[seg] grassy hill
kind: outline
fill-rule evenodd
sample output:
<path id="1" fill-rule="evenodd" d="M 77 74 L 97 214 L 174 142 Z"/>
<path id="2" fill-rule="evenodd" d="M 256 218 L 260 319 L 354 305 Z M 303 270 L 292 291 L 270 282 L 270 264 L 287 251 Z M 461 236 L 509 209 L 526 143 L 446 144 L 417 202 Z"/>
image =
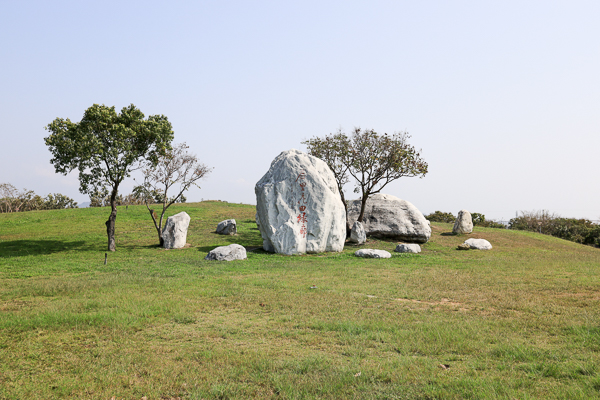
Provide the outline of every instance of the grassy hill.
<path id="1" fill-rule="evenodd" d="M 192 218 L 188 235 L 190 247 L 178 250 L 162 250 L 145 207 L 120 207 L 117 219 L 117 252 L 108 255 L 108 265 L 103 265 L 107 242 L 104 226 L 109 210 L 100 208 L 0 214 L 0 399 L 67 398 L 98 399 L 138 399 L 319 398 L 443 399 L 484 398 L 550 398 L 581 399 L 600 398 L 600 250 L 533 233 L 482 228 L 461 237 L 449 235 L 451 224 L 433 223 L 433 236 L 418 255 L 395 254 L 388 260 L 359 259 L 353 256 L 356 246 L 347 245 L 343 253 L 296 256 L 269 255 L 260 249 L 262 242 L 254 221 L 254 206 L 218 202 L 173 205 L 169 215 L 185 210 Z M 248 248 L 248 260 L 227 263 L 202 260 L 210 249 L 234 242 Z M 458 251 L 454 249 L 468 237 L 484 237 L 495 246 L 491 251 Z M 239 235 L 231 237 L 214 234 L 218 222 L 229 217 L 237 219 Z M 394 250 L 394 242 L 371 240 L 362 247 Z"/>

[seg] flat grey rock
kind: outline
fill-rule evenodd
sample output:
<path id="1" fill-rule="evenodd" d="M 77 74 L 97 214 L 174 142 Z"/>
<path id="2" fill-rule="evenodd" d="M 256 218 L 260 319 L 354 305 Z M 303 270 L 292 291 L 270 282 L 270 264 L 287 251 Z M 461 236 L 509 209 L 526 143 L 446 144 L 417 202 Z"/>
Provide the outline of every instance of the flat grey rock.
<path id="1" fill-rule="evenodd" d="M 346 234 L 346 214 L 333 173 L 324 161 L 297 150 L 293 149 L 283 152 L 272 161 L 269 171 L 254 185 L 257 202 L 257 224 L 262 236 L 264 250 L 288 255 L 332 251 L 339 252 L 343 250 Z"/>
<path id="2" fill-rule="evenodd" d="M 463 243 L 469 245 L 471 249 L 484 250 L 488 250 L 492 249 L 492 246 L 489 241 L 488 241 L 484 239 L 478 239 L 472 238 L 467 240 Z"/>
<path id="3" fill-rule="evenodd" d="M 218 234 L 225 235 L 233 235 L 237 234 L 237 227 L 235 219 L 229 219 L 227 220 L 221 221 L 218 225 L 216 229 L 216 233 Z"/>
<path id="4" fill-rule="evenodd" d="M 419 244 L 411 244 L 401 243 L 403 244 L 398 244 L 395 250 L 395 252 L 404 253 L 419 253 L 421 252 L 421 248 Z"/>
<path id="5" fill-rule="evenodd" d="M 431 235 L 431 229 L 428 222 L 420 211 L 413 205 L 409 202 L 387 194 L 375 194 L 367 200 L 362 223 L 367 236 L 384 238 L 388 238 L 400 241 L 416 243 L 426 243 L 429 239 Z M 352 224 L 357 221 L 360 214 L 361 204 L 361 200 L 351 200 L 348 205 L 348 223 Z"/>
<path id="6" fill-rule="evenodd" d="M 388 252 L 383 250 L 369 249 L 362 249 L 355 252 L 355 256 L 366 258 L 391 258 L 391 254 Z"/>
<path id="7" fill-rule="evenodd" d="M 167 249 L 183 248 L 186 243 L 188 227 L 189 227 L 190 217 L 186 212 L 181 212 L 168 218 L 162 231 L 163 247 Z"/>
<path id="8" fill-rule="evenodd" d="M 473 227 L 472 217 L 469 211 L 463 209 L 459 211 L 458 215 L 453 227 L 453 234 L 465 234 L 472 233 Z"/>
<path id="9" fill-rule="evenodd" d="M 366 242 L 366 233 L 361 222 L 355 221 L 352 227 L 351 234 L 349 240 L 349 242 L 360 244 L 362 244 Z"/>
<path id="10" fill-rule="evenodd" d="M 205 258 L 205 260 L 230 261 L 237 260 L 243 260 L 247 258 L 246 249 L 242 246 L 238 244 L 230 244 L 232 245 L 218 247 L 210 251 Z"/>

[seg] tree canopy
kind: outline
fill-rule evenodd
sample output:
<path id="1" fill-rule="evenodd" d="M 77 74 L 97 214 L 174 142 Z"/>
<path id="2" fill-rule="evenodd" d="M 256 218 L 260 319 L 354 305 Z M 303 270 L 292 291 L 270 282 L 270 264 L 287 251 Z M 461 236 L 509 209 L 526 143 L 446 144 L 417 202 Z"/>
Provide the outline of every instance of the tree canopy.
<path id="1" fill-rule="evenodd" d="M 355 128 L 350 137 L 340 130 L 323 138 L 314 138 L 301 142 L 307 146 L 309 154 L 320 158 L 326 162 L 335 175 L 342 198 L 344 200 L 342 188 L 349 181 L 349 177 L 354 178 L 355 186 L 354 192 L 361 195 L 362 205 L 358 221 L 363 222 L 365 205 L 369 196 L 378 193 L 389 183 L 402 177 L 424 177 L 428 171 L 428 164 L 420 157 L 420 152 L 408 143 L 410 136 L 407 132 L 400 132 L 389 135 L 385 132 L 382 136 L 372 129 Z"/>
<path id="2" fill-rule="evenodd" d="M 341 198 L 345 208 L 347 209 L 347 204 L 345 198 L 343 189 L 344 185 L 350 182 L 348 172 L 349 166 L 344 161 L 343 156 L 350 145 L 345 134 L 340 129 L 335 133 L 322 138 L 314 137 L 303 142 L 308 148 L 309 154 L 323 160 L 331 169 L 335 177 Z"/>
<path id="3" fill-rule="evenodd" d="M 146 120 L 143 113 L 132 104 L 122 109 L 120 113 L 116 112 L 115 107 L 95 104 L 86 110 L 80 122 L 73 122 L 69 119 L 57 118 L 45 128 L 51 133 L 44 141 L 53 155 L 51 161 L 57 173 L 67 174 L 77 168 L 79 174 L 80 192 L 89 195 L 110 190 L 111 204 L 111 215 L 106 223 L 109 251 L 115 251 L 114 229 L 117 211 L 115 202 L 121 182 L 130 175 L 140 159 L 145 159 L 154 163 L 158 162 L 158 157 L 170 148 L 173 135 L 172 126 L 165 115 L 151 115 Z"/>

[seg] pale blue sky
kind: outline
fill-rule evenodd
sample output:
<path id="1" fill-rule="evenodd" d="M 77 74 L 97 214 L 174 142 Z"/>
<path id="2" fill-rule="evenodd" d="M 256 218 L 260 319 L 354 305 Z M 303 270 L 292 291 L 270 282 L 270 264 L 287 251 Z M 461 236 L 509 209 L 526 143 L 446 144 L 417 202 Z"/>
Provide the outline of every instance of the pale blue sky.
<path id="1" fill-rule="evenodd" d="M 79 194 L 76 176 L 55 175 L 43 138 L 48 134 L 43 128 L 57 116 L 78 121 L 86 108 L 95 103 L 124 107 L 132 102 L 146 114 L 165 114 L 173 124 L 176 142 L 186 141 L 203 162 L 215 168 L 199 189 L 189 192 L 188 200 L 217 199 L 255 204 L 254 187 L 279 152 L 292 148 L 305 149 L 300 142 L 308 137 L 325 135 L 341 127 L 348 131 L 357 126 L 390 133 L 407 130 L 431 168 L 425 179 L 403 178 L 383 190 L 413 203 L 426 214 L 436 210 L 456 212 L 464 208 L 494 218 L 510 218 L 519 210 L 547 209 L 565 216 L 600 219 L 600 156 L 600 1 L 344 1 L 203 1 L 139 2 L 25 1 L 0 3 L 0 136 L 0 181 L 41 193 L 62 192 L 83 203 L 88 197 Z M 127 194 L 134 183 L 130 180 L 122 187 Z M 355 198 L 350 186 L 346 196 Z"/>

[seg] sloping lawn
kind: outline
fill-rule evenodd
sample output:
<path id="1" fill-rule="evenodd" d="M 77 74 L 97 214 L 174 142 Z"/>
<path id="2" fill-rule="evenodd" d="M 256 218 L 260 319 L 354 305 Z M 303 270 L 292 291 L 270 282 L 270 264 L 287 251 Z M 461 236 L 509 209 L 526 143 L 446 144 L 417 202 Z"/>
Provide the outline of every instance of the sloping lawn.
<path id="1" fill-rule="evenodd" d="M 479 228 L 472 235 L 452 236 L 450 224 L 434 224 L 432 237 L 419 255 L 394 254 L 390 260 L 360 259 L 352 255 L 359 247 L 393 250 L 397 243 L 373 240 L 360 247 L 347 245 L 344 252 L 290 257 L 265 253 L 254 221 L 255 207 L 221 202 L 205 202 L 172 206 L 169 215 L 185 210 L 191 217 L 187 249 L 162 250 L 145 206 L 120 207 L 117 219 L 117 252 L 108 254 L 108 265 L 103 265 L 107 243 L 104 223 L 110 211 L 104 208 L 0 214 L 0 399 L 142 399 L 316 398 L 331 399 L 532 399 L 600 399 L 600 250 L 547 236 L 524 232 Z M 211 248 L 236 242 L 248 248 L 248 260 L 227 263 L 203 260 Z M 458 251 L 455 247 L 469 237 L 486 238 L 495 247 L 489 251 Z M 214 233 L 218 221 L 234 217 L 238 223 L 238 236 L 221 236 Z"/>

